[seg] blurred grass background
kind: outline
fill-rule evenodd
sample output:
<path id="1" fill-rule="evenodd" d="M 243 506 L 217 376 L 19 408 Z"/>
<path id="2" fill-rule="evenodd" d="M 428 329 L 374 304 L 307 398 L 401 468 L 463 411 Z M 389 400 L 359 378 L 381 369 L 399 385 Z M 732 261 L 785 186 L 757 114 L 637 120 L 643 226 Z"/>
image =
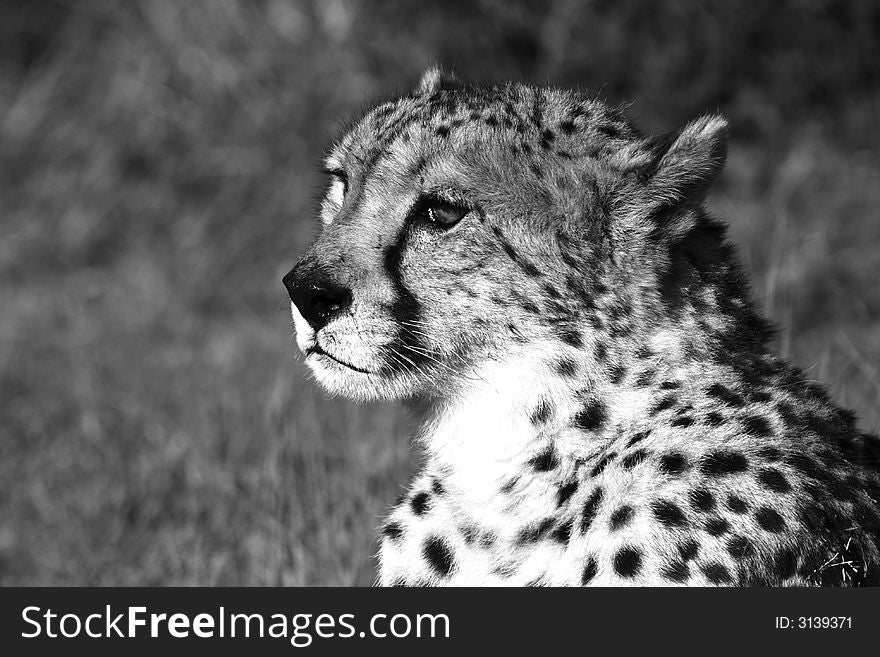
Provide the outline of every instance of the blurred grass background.
<path id="1" fill-rule="evenodd" d="M 877 430 L 880 409 L 880 4 L 867 1 L 684 2 L 488 0 L 404 3 L 325 0 L 0 2 L 0 584 L 371 584 L 374 529 L 413 467 L 406 416 L 396 407 L 329 400 L 307 379 L 294 354 L 282 277 L 314 233 L 318 158 L 343 121 L 376 99 L 410 87 L 424 67 L 438 61 L 465 78 L 584 87 L 614 102 L 633 101 L 629 112 L 646 130 L 668 130 L 705 111 L 722 111 L 733 121 L 731 159 L 710 206 L 730 222 L 762 307 L 781 325 L 778 348 L 860 413 L 863 428 Z"/>

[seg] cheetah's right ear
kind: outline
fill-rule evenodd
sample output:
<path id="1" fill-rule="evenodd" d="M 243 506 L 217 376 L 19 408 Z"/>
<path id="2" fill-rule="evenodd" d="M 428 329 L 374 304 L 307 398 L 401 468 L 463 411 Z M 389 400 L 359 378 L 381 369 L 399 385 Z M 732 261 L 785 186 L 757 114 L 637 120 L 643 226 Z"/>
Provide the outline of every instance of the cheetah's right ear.
<path id="1" fill-rule="evenodd" d="M 671 136 L 651 139 L 643 147 L 648 151 L 633 159 L 641 161 L 633 168 L 640 172 L 643 182 L 628 200 L 626 214 L 637 214 L 634 220 L 643 220 L 647 216 L 661 232 L 674 236 L 691 228 L 686 225 L 676 226 L 676 221 L 685 218 L 677 211 L 684 206 L 699 206 L 720 173 L 726 160 L 728 136 L 728 125 L 726 119 L 718 115 L 708 115 L 691 122 L 678 133 Z"/>
<path id="2" fill-rule="evenodd" d="M 421 95 L 428 95 L 441 90 L 452 90 L 457 89 L 463 86 L 460 80 L 453 75 L 445 72 L 439 65 L 435 65 L 426 70 L 422 75 L 417 88 L 417 93 Z"/>

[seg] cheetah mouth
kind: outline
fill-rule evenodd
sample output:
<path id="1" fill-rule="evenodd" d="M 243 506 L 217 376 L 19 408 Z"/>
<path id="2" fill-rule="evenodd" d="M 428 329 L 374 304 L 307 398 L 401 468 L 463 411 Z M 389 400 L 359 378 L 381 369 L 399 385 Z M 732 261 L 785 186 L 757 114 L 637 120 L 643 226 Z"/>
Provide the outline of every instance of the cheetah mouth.
<path id="1" fill-rule="evenodd" d="M 312 355 L 321 356 L 351 370 L 364 374 L 374 374 L 374 372 L 357 367 L 332 355 L 319 346 L 318 345 L 314 345 L 307 350 L 305 354 L 307 358 Z"/>

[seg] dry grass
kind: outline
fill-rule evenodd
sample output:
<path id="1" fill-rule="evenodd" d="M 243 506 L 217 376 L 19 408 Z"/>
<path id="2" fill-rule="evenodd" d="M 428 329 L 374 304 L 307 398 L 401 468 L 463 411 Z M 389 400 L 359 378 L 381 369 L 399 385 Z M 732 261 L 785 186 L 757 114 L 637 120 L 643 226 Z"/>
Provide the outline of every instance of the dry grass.
<path id="1" fill-rule="evenodd" d="M 340 120 L 417 73 L 428 61 L 463 48 L 456 70 L 486 74 L 486 53 L 496 52 L 499 77 L 519 66 L 527 78 L 596 85 L 561 48 L 564 25 L 552 11 L 533 32 L 542 35 L 534 65 L 501 56 L 529 49 L 509 37 L 537 10 L 526 2 L 508 13 L 495 2 L 481 2 L 474 18 L 458 20 L 434 4 L 413 19 L 414 33 L 403 33 L 387 17 L 398 12 L 388 2 L 373 10 L 338 0 L 293 3 L 270 0 L 259 3 L 55 3 L 55 14 L 35 20 L 22 6 L 4 11 L 41 37 L 25 40 L 0 69 L 0 487 L 0 582 L 7 584 L 369 584 L 373 577 L 374 527 L 412 468 L 405 417 L 398 408 L 324 399 L 295 360 L 280 278 L 310 238 L 317 184 L 315 161 Z M 824 108 L 772 126 L 772 134 L 735 136 L 730 164 L 711 206 L 728 219 L 767 312 L 782 325 L 780 348 L 860 414 L 865 429 L 880 425 L 880 149 L 875 142 L 841 140 L 838 117 Z M 706 109 L 704 96 L 661 104 L 652 83 L 631 82 L 620 91 L 657 105 L 657 116 L 677 120 Z M 737 124 L 752 121 L 776 93 L 765 89 L 716 102 Z M 846 122 L 878 132 L 873 91 L 846 109 Z M 505 34 L 470 32 L 482 13 L 495 11 Z M 632 16 L 607 16 L 610 35 Z M 657 52 L 645 51 L 646 71 L 657 71 Z M 633 109 L 639 116 L 653 114 L 643 103 Z"/>

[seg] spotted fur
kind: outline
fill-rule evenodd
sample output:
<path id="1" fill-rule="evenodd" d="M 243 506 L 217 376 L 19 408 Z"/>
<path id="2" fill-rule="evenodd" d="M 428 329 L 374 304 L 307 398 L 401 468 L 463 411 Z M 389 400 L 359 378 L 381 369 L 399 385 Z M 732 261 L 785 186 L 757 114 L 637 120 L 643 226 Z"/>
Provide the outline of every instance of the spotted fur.
<path id="1" fill-rule="evenodd" d="M 724 118 L 707 115 L 664 137 L 645 137 L 617 110 L 582 93 L 512 84 L 493 88 L 471 87 L 432 69 L 413 93 L 373 108 L 336 143 L 326 162 L 332 180 L 321 211 L 323 232 L 287 277 L 298 341 L 319 381 L 331 391 L 359 399 L 410 398 L 422 417 L 417 439 L 427 455 L 424 467 L 382 528 L 379 582 L 385 585 L 877 585 L 880 535 L 880 440 L 857 430 L 854 415 L 834 405 L 823 389 L 769 351 L 769 327 L 755 309 L 723 225 L 707 213 L 702 200 L 724 164 L 728 134 Z"/>

